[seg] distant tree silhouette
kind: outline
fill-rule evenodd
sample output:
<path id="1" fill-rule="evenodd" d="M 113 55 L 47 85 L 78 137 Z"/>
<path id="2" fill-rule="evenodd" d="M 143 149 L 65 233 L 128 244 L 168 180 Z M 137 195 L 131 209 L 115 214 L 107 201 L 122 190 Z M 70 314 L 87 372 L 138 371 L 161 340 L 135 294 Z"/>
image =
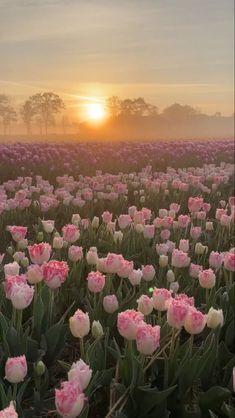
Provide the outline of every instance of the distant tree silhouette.
<path id="1" fill-rule="evenodd" d="M 120 107 L 121 101 L 117 96 L 113 96 L 109 98 L 108 97 L 107 102 L 106 100 L 107 106 L 110 116 L 115 117 L 117 117 L 120 113 Z"/>
<path id="2" fill-rule="evenodd" d="M 3 132 L 5 136 L 8 132 L 10 135 L 11 131 L 11 123 L 17 120 L 17 114 L 14 108 L 11 104 L 9 97 L 5 95 L 1 94 L 0 97 L 0 115 L 2 119 L 3 123 Z"/>
<path id="3" fill-rule="evenodd" d="M 30 97 L 29 100 L 36 115 L 41 118 L 42 121 L 44 125 L 45 130 L 45 134 L 47 135 L 49 126 L 54 123 L 54 118 L 55 114 L 59 113 L 65 107 L 64 103 L 60 97 L 56 94 L 52 92 L 45 92 L 43 93 L 38 93 Z"/>
<path id="4" fill-rule="evenodd" d="M 177 103 L 175 103 L 164 109 L 162 113 L 162 116 L 170 120 L 183 120 L 191 118 L 201 113 L 196 109 L 188 105 L 181 105 Z"/>
<path id="5" fill-rule="evenodd" d="M 26 126 L 27 132 L 28 136 L 29 135 L 32 133 L 31 130 L 31 126 L 32 120 L 36 113 L 36 109 L 35 109 L 31 100 L 26 100 L 20 110 L 20 114 Z"/>
<path id="6" fill-rule="evenodd" d="M 113 96 L 107 99 L 107 106 L 109 110 L 110 115 L 114 117 L 121 116 L 125 117 L 132 116 L 142 117 L 143 116 L 153 116 L 158 114 L 158 108 L 155 106 L 146 102 L 144 98 L 140 97 L 136 99 L 129 99 L 129 98 L 122 100 L 115 96 Z"/>

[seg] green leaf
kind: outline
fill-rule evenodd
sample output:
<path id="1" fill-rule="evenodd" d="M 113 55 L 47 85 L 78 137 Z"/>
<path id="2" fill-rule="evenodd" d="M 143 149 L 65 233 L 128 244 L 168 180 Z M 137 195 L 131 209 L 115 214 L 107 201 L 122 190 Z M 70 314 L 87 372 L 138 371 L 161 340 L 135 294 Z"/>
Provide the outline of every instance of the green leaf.
<path id="1" fill-rule="evenodd" d="M 214 407 L 219 406 L 232 395 L 229 389 L 219 386 L 212 386 L 208 391 L 201 394 L 199 398 L 199 404 L 202 409 L 214 409 Z"/>
<path id="2" fill-rule="evenodd" d="M 224 403 L 221 409 L 224 414 L 229 418 L 234 418 L 235 416 L 235 408 L 234 408 L 231 406 L 225 403 Z"/>
<path id="3" fill-rule="evenodd" d="M 42 299 L 40 295 L 38 295 L 36 301 L 34 305 L 33 314 L 33 337 L 39 339 L 41 334 L 42 323 L 45 311 L 44 306 Z"/>
<path id="4" fill-rule="evenodd" d="M 24 392 L 28 384 L 31 379 L 29 377 L 20 387 L 18 390 L 17 395 L 17 401 L 20 406 L 22 399 L 22 398 L 24 394 Z"/>
<path id="5" fill-rule="evenodd" d="M 139 393 L 139 397 L 141 401 L 139 405 L 138 403 L 139 409 L 139 413 L 138 417 L 145 418 L 145 416 L 147 417 L 151 410 L 163 402 L 174 392 L 177 387 L 177 385 L 173 386 L 168 388 L 168 389 L 161 391 L 156 387 L 155 388 L 151 388 L 148 386 L 139 387 L 137 393 L 137 397 Z"/>
<path id="6" fill-rule="evenodd" d="M 47 330 L 45 336 L 47 349 L 45 358 L 45 362 L 49 365 L 51 366 L 52 363 L 56 358 L 59 354 L 63 348 L 65 344 L 68 328 L 67 324 L 64 324 L 60 322 L 58 322 L 51 327 Z"/>

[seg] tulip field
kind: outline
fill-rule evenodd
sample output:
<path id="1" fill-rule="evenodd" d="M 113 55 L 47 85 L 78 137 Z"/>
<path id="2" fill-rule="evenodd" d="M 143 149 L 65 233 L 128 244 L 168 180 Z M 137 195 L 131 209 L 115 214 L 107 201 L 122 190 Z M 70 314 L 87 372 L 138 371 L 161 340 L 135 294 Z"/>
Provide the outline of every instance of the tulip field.
<path id="1" fill-rule="evenodd" d="M 0 144 L 0 418 L 64 417 L 69 418 L 235 418 L 235 241 L 234 144 L 233 138 L 224 140 L 103 143 L 28 143 Z"/>

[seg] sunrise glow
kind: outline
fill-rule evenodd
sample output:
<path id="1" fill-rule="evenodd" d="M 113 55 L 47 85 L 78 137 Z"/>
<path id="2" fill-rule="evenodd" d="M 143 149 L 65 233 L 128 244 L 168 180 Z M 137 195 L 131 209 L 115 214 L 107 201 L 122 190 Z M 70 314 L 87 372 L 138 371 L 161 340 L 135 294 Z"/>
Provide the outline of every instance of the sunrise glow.
<path id="1" fill-rule="evenodd" d="M 104 105 L 101 103 L 91 103 L 87 104 L 87 116 L 89 120 L 98 122 L 104 120 L 107 116 L 107 112 Z"/>

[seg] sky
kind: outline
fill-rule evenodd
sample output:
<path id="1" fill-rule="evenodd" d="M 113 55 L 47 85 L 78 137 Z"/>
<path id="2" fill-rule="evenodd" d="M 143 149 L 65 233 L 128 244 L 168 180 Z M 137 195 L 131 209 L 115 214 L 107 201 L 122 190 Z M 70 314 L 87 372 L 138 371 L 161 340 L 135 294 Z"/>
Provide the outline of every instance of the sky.
<path id="1" fill-rule="evenodd" d="M 116 95 L 122 98 L 141 96 L 161 109 L 175 102 L 192 105 L 211 115 L 219 110 L 225 115 L 231 115 L 233 111 L 233 72 L 234 68 L 233 39 L 234 22 L 233 17 L 233 0 L 65 0 L 0 0 L 0 93 L 11 94 L 16 103 L 39 91 L 52 90 L 60 95 L 76 113 L 85 102 Z"/>

